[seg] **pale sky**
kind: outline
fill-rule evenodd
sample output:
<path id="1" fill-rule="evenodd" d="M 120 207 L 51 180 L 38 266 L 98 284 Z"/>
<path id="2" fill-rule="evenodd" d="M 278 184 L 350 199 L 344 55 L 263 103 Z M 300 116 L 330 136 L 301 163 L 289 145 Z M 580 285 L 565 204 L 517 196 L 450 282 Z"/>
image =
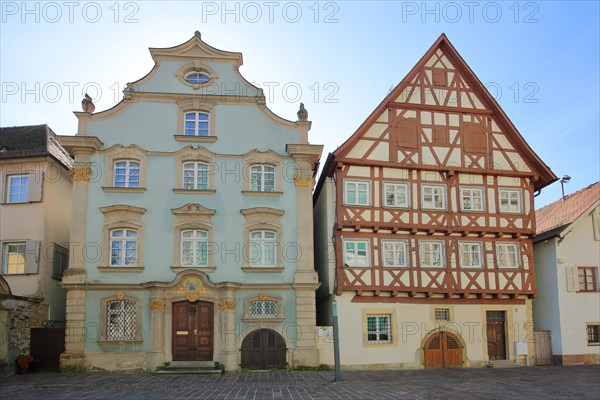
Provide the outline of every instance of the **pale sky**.
<path id="1" fill-rule="evenodd" d="M 268 106 L 278 115 L 295 121 L 300 100 L 304 103 L 313 124 L 309 136 L 312 143 L 325 145 L 323 159 L 351 135 L 386 95 L 403 78 L 443 31 L 507 114 L 532 148 L 559 177 L 567 173 L 573 179 L 564 187 L 567 194 L 600 180 L 600 39 L 598 1 L 474 1 L 470 2 L 370 1 L 293 2 L 289 1 L 225 2 L 134 1 L 130 2 L 37 2 L 1 1 L 0 50 L 0 126 L 47 124 L 58 134 L 75 135 L 78 123 L 71 111 L 81 111 L 81 100 L 86 90 L 94 99 L 97 112 L 108 109 L 121 100 L 123 86 L 146 75 L 153 66 L 148 47 L 171 47 L 187 41 L 199 29 L 205 42 L 222 50 L 242 52 L 245 60 L 241 72 L 247 80 L 264 88 Z M 560 183 L 546 187 L 536 201 L 537 208 L 560 198 Z"/>

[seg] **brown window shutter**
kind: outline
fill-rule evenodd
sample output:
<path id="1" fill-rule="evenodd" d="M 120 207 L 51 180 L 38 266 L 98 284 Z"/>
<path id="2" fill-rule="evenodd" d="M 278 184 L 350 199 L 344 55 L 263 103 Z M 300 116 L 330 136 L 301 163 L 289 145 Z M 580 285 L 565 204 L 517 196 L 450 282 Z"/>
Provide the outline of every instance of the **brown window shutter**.
<path id="1" fill-rule="evenodd" d="M 436 86 L 441 86 L 446 87 L 447 85 L 447 74 L 446 70 L 438 68 L 434 68 L 436 69 L 433 69 L 433 84 Z"/>
<path id="2" fill-rule="evenodd" d="M 417 148 L 418 139 L 418 135 L 416 119 L 410 119 L 400 118 L 396 123 L 396 133 L 397 143 L 398 147 L 409 148 Z"/>
<path id="3" fill-rule="evenodd" d="M 448 145 L 449 143 L 449 132 L 448 127 L 442 126 L 435 126 L 433 129 L 433 133 L 432 142 L 433 144 L 442 145 Z"/>
<path id="4" fill-rule="evenodd" d="M 466 126 L 463 130 L 463 134 L 464 148 L 466 152 L 482 153 L 486 152 L 487 146 L 485 134 L 483 130 L 480 126 L 471 124 Z"/>

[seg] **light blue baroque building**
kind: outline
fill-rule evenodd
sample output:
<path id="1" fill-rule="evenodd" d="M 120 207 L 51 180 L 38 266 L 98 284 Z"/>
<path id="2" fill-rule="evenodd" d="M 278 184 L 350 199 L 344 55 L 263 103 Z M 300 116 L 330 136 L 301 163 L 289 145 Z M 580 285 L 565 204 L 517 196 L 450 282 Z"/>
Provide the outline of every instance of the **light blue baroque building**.
<path id="1" fill-rule="evenodd" d="M 168 363 L 206 361 L 218 363 L 227 370 L 308 365 L 317 365 L 318 355 L 314 340 L 315 320 L 315 291 L 319 284 L 313 265 L 312 190 L 316 166 L 323 146 L 308 144 L 309 121 L 302 105 L 296 123 L 278 117 L 266 107 L 264 93 L 241 76 L 242 54 L 215 49 L 202 41 L 199 33 L 186 42 L 171 48 L 150 48 L 156 66 L 143 78 L 126 86 L 123 100 L 110 110 L 95 113 L 92 101 L 86 96 L 82 103 L 83 112 L 75 112 L 79 122 L 77 136 L 61 137 L 61 142 L 74 157 L 71 261 L 62 282 L 67 291 L 67 324 L 66 349 L 61 358 L 62 370 L 155 370 Z"/>

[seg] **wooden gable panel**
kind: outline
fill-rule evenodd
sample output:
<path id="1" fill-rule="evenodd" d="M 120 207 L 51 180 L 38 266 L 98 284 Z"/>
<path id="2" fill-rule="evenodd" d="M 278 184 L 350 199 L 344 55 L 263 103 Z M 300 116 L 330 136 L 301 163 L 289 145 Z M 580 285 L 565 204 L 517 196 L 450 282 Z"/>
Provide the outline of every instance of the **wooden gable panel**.
<path id="1" fill-rule="evenodd" d="M 398 118 L 393 128 L 396 139 L 396 143 L 398 147 L 416 149 L 418 146 L 419 135 L 418 134 L 418 125 L 416 119 L 412 118 Z"/>
<path id="2" fill-rule="evenodd" d="M 473 124 L 468 124 L 463 128 L 462 135 L 464 144 L 464 148 L 466 152 L 475 153 L 485 153 L 487 149 L 486 135 L 484 131 L 481 126 Z"/>

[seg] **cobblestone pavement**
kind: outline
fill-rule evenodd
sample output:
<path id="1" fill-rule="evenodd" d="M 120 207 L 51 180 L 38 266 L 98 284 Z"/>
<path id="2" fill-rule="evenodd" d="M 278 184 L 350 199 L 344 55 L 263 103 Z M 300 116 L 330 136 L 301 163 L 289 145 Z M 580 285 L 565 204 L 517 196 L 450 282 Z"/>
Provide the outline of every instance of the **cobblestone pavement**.
<path id="1" fill-rule="evenodd" d="M 0 399 L 38 399 L 42 400 L 63 399 L 116 399 L 123 400 L 146 399 L 278 399 L 444 399 L 600 399 L 600 366 L 573 366 L 567 367 L 551 366 L 541 367 L 498 369 L 461 369 L 378 371 L 342 371 L 342 382 L 333 383 L 334 372 L 276 372 L 230 373 L 220 376 L 172 376 L 145 374 L 129 374 L 99 373 L 77 374 L 37 373 L 0 378 Z"/>

